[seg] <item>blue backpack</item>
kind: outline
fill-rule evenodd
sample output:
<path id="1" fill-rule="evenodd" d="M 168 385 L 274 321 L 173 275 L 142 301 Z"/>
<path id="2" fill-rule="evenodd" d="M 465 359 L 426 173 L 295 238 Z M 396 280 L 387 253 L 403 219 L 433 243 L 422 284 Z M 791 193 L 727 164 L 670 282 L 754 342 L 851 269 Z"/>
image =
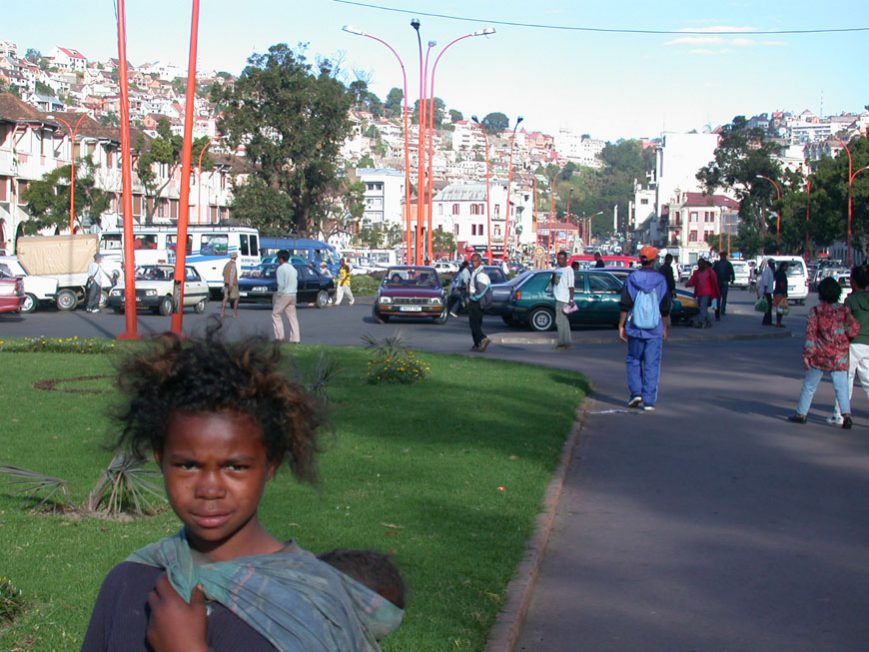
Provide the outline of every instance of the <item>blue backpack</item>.
<path id="1" fill-rule="evenodd" d="M 654 329 L 660 322 L 660 307 L 656 290 L 647 291 L 638 289 L 634 300 L 634 304 L 631 316 L 632 323 L 636 328 L 645 330 Z"/>

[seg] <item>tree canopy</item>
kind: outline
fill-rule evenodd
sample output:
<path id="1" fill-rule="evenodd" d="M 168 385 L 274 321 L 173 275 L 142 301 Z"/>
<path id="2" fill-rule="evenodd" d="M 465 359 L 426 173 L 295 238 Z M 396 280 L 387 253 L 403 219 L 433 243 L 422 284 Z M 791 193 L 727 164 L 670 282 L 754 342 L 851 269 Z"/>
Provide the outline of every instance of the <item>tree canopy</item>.
<path id="1" fill-rule="evenodd" d="M 25 233 L 35 233 L 45 228 L 63 228 L 69 226 L 70 192 L 70 165 L 65 165 L 45 174 L 41 180 L 31 182 L 23 194 L 31 219 L 23 222 Z M 75 220 L 81 226 L 86 218 L 98 221 L 100 217 L 109 207 L 109 194 L 95 187 L 94 166 L 90 158 L 81 159 L 76 170 L 75 185 Z"/>
<path id="2" fill-rule="evenodd" d="M 504 113 L 497 112 L 487 114 L 482 120 L 481 123 L 489 134 L 496 134 L 509 128 L 509 119 Z"/>
<path id="3" fill-rule="evenodd" d="M 218 124 L 230 147 L 244 145 L 247 157 L 253 165 L 249 187 L 239 186 L 231 208 L 236 216 L 266 231 L 293 232 L 304 235 L 330 213 L 329 196 L 339 185 L 337 160 L 340 148 L 350 129 L 348 114 L 354 95 L 335 77 L 336 71 L 329 59 L 318 59 L 316 65 L 308 62 L 301 47 L 297 52 L 283 43 L 269 47 L 268 54 L 253 54 L 233 88 L 213 87 L 212 96 L 222 116 Z"/>

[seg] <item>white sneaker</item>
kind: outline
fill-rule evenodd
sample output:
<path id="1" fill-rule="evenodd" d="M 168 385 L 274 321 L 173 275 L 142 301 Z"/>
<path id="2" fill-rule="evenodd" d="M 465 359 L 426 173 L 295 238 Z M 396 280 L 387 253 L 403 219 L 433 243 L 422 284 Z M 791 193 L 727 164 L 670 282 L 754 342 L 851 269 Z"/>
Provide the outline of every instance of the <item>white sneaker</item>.
<path id="1" fill-rule="evenodd" d="M 644 405 L 643 408 L 644 411 L 653 411 L 655 410 L 655 406 L 651 405 Z"/>
<path id="2" fill-rule="evenodd" d="M 826 424 L 841 426 L 844 421 L 843 417 L 840 415 L 838 416 L 834 415 L 826 418 Z"/>
<path id="3" fill-rule="evenodd" d="M 634 396 L 629 400 L 627 404 L 629 408 L 638 408 L 642 407 L 642 397 L 638 396 Z"/>

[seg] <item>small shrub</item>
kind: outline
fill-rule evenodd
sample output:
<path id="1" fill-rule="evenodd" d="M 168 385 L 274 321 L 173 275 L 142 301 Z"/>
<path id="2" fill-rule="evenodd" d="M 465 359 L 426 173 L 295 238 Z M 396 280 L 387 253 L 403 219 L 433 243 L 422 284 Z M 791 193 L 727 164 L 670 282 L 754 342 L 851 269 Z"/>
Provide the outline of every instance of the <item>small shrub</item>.
<path id="1" fill-rule="evenodd" d="M 114 457 L 89 496 L 87 507 L 90 512 L 103 511 L 111 516 L 116 517 L 122 514 L 131 514 L 139 516 L 155 513 L 155 502 L 166 501 L 159 486 L 159 474 L 156 470 L 144 468 L 145 461 L 121 452 Z"/>
<path id="2" fill-rule="evenodd" d="M 12 621 L 23 612 L 25 606 L 25 602 L 22 591 L 19 589 L 7 578 L 0 576 L 0 623 L 7 623 Z"/>
<path id="3" fill-rule="evenodd" d="M 430 365 L 419 359 L 416 353 L 405 346 L 402 342 L 400 336 L 388 337 L 380 341 L 369 335 L 364 335 L 363 340 L 368 348 L 373 351 L 373 356 L 367 366 L 367 382 L 371 384 L 390 383 L 411 384 L 423 380 L 431 370 Z"/>

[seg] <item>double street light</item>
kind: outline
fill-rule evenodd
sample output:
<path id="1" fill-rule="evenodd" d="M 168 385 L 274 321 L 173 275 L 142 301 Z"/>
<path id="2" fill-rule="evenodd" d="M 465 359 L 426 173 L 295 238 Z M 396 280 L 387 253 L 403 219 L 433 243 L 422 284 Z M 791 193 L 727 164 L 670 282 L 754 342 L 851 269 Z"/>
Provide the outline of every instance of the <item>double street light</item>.
<path id="1" fill-rule="evenodd" d="M 419 88 L 417 210 L 415 244 L 415 262 L 421 265 L 423 261 L 423 248 L 425 247 L 427 259 L 433 257 L 432 229 L 433 201 L 433 140 L 430 135 L 434 129 L 434 85 L 437 66 L 444 53 L 454 44 L 467 38 L 478 36 L 487 36 L 495 33 L 495 29 L 490 27 L 460 36 L 447 44 L 439 53 L 429 74 L 429 59 L 431 51 L 438 43 L 429 40 L 424 57 L 420 28 L 421 24 L 418 19 L 413 19 L 410 24 L 417 34 L 419 53 Z M 348 25 L 341 28 L 347 33 L 366 37 L 376 41 L 387 47 L 397 59 L 402 70 L 404 107 L 405 173 L 405 213 L 407 234 L 406 243 L 406 259 L 408 264 L 412 263 L 411 254 L 412 247 L 411 238 L 409 138 L 406 67 L 401 58 L 393 47 L 383 39 Z M 423 228 L 424 224 L 426 229 L 426 243 L 423 243 Z M 426 162 L 426 147 L 428 143 L 428 162 Z"/>
<path id="2" fill-rule="evenodd" d="M 781 209 L 782 191 L 779 184 L 771 178 L 757 173 L 756 178 L 765 180 L 771 183 L 776 190 L 778 202 L 777 219 L 777 254 L 781 254 Z M 850 225 L 849 227 L 849 248 L 850 246 Z M 849 254 L 849 260 L 850 258 L 850 252 Z"/>
<path id="3" fill-rule="evenodd" d="M 70 136 L 70 227 L 70 234 L 75 233 L 75 172 L 76 168 L 75 159 L 75 141 L 77 130 L 88 113 L 82 113 L 73 127 L 68 121 L 61 117 L 56 115 L 50 114 L 46 116 L 49 119 L 56 120 L 66 126 Z"/>

